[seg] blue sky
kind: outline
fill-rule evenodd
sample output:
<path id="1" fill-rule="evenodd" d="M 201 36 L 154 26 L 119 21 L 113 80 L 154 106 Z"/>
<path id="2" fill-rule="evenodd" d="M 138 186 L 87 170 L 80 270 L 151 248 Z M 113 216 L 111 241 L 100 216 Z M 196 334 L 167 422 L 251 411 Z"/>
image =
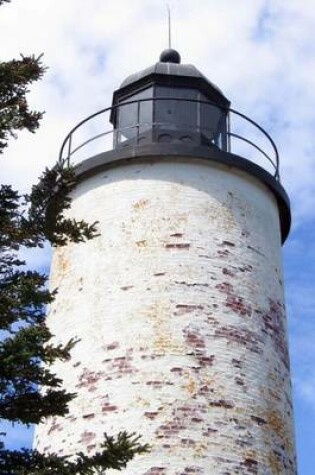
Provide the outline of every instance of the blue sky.
<path id="1" fill-rule="evenodd" d="M 293 382 L 299 474 L 312 475 L 315 446 L 315 296 L 314 288 L 315 274 L 315 189 L 315 137 L 314 88 L 315 66 L 315 5 L 313 0 L 222 0 L 218 2 L 214 0 L 174 0 L 170 2 L 173 14 L 173 45 L 180 51 L 183 63 L 192 63 L 224 91 L 234 107 L 258 121 L 274 137 L 280 152 L 282 181 L 291 198 L 293 217 L 292 232 L 283 250 Z M 87 115 L 111 104 L 112 93 L 126 76 L 156 62 L 160 53 L 167 45 L 166 7 L 164 0 L 88 0 L 68 0 L 62 3 L 51 0 L 12 0 L 11 4 L 0 8 L 0 29 L 3 39 L 0 44 L 2 61 L 23 53 L 44 54 L 44 61 L 50 67 L 41 83 L 33 87 L 30 96 L 33 105 L 46 113 L 40 130 L 34 135 L 22 133 L 17 141 L 13 141 L 1 161 L 1 172 L 4 182 L 10 183 L 24 191 L 35 181 L 44 167 L 55 162 L 62 140 L 71 127 Z M 30 443 L 30 432 L 20 428 L 8 427 L 10 446 L 18 446 Z M 47 269 L 49 261 L 49 251 L 39 254 L 34 252 L 30 257 L 31 265 Z"/>

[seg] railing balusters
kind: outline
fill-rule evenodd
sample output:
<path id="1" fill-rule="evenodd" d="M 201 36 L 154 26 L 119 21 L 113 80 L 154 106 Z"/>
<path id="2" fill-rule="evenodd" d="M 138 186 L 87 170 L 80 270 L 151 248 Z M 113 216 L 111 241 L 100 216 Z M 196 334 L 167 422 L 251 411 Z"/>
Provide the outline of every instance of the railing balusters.
<path id="1" fill-rule="evenodd" d="M 68 168 L 70 165 L 71 149 L 72 147 L 72 132 L 69 137 L 68 151 L 67 164 Z"/>
<path id="2" fill-rule="evenodd" d="M 202 104 L 210 104 L 218 108 L 222 111 L 226 113 L 226 131 L 222 131 L 226 135 L 226 139 L 221 140 L 221 148 L 224 152 L 224 148 L 229 153 L 233 153 L 231 141 L 231 137 L 241 140 L 251 146 L 256 150 L 271 163 L 275 170 L 274 177 L 280 181 L 279 172 L 279 156 L 277 148 L 273 140 L 267 132 L 257 123 L 245 115 L 231 108 L 227 108 L 213 103 L 210 101 L 201 101 L 197 99 L 190 99 L 166 97 L 149 98 L 134 100 L 115 105 L 115 106 L 103 109 L 91 115 L 80 122 L 72 129 L 66 137 L 62 145 L 59 156 L 59 162 L 69 167 L 73 162 L 72 158 L 75 153 L 86 145 L 101 137 L 114 133 L 114 138 L 113 145 L 118 147 L 118 140 L 117 131 L 121 133 L 125 129 L 136 128 L 136 133 L 135 137 L 137 146 L 139 145 L 140 133 L 140 110 L 142 102 L 153 101 L 169 100 L 190 102 Z M 106 131 L 98 134 L 80 144 L 72 151 L 72 144 L 74 133 L 85 124 L 96 117 L 127 105 L 137 103 L 136 124 L 129 127 Z M 248 138 L 242 136 L 233 132 L 231 118 L 232 114 L 239 117 L 260 131 L 262 135 L 269 141 L 274 153 L 273 159 L 260 147 Z M 67 146 L 67 155 L 64 159 L 63 153 Z M 152 128 L 154 124 L 152 120 Z"/>

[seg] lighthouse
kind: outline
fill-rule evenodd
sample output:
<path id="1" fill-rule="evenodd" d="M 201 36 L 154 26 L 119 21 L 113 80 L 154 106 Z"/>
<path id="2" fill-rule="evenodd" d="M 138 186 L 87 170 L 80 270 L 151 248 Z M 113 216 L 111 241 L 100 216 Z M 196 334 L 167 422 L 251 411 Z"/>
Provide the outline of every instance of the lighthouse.
<path id="1" fill-rule="evenodd" d="M 138 456 L 126 467 L 125 475 L 225 475 L 229 474 L 294 475 L 296 470 L 289 360 L 281 256 L 281 247 L 290 231 L 290 203 L 279 177 L 279 156 L 273 140 L 254 120 L 234 110 L 225 95 L 194 66 L 181 63 L 179 52 L 170 49 L 163 52 L 156 64 L 127 78 L 114 93 L 112 106 L 88 117 L 75 127 L 64 140 L 60 160 L 75 165 L 77 180 L 68 217 L 98 223 L 99 235 L 87 243 L 71 243 L 54 251 L 51 269 L 51 289 L 58 288 L 58 293 L 50 309 L 47 322 L 57 341 L 63 343 L 74 337 L 79 338 L 69 361 L 56 363 L 53 368 L 63 381 L 65 389 L 78 395 L 70 404 L 68 416 L 50 418 L 37 428 L 35 448 L 46 453 L 74 454 L 80 451 L 91 454 L 98 450 L 104 433 L 115 435 L 121 430 L 136 431 L 151 448 L 149 453 Z M 87 137 L 77 148 L 73 145 L 76 134 L 95 117 L 101 118 L 104 128 L 102 133 Z M 91 143 L 97 141 L 104 150 L 90 156 L 84 154 Z M 243 132 L 249 125 L 253 135 Z"/>

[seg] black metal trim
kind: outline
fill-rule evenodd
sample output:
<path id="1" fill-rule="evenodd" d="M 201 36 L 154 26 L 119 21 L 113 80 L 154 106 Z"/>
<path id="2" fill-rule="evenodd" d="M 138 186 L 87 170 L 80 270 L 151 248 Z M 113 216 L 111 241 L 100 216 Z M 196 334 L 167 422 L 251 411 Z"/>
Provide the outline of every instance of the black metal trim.
<path id="1" fill-rule="evenodd" d="M 231 153 L 221 151 L 215 147 L 211 148 L 201 146 L 199 147 L 191 147 L 186 145 L 161 143 L 151 143 L 153 144 L 117 149 L 96 155 L 80 163 L 75 167 L 76 175 L 79 181 L 83 180 L 99 172 L 105 168 L 115 167 L 130 162 L 148 160 L 165 160 L 171 157 L 182 158 L 197 158 L 222 164 L 230 168 L 234 168 L 239 169 L 253 176 L 266 185 L 276 198 L 278 206 L 282 241 L 284 243 L 290 231 L 291 223 L 291 219 L 290 200 L 285 190 L 277 179 L 261 167 L 244 158 Z"/>
<path id="2" fill-rule="evenodd" d="M 112 105 L 113 107 L 123 99 L 130 97 L 139 92 L 151 86 L 158 85 L 180 88 L 181 87 L 195 89 L 201 92 L 216 105 L 220 107 L 229 108 L 231 103 L 220 91 L 216 89 L 203 77 L 183 76 L 167 75 L 154 72 L 128 85 L 114 91 Z M 113 110 L 112 114 L 115 114 L 115 110 Z M 111 123 L 113 120 L 111 117 Z"/>

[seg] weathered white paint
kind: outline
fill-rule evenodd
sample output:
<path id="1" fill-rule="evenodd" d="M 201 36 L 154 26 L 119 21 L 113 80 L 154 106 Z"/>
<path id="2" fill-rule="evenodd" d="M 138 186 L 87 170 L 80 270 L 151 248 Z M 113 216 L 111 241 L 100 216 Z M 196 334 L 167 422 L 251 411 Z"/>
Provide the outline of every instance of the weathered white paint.
<path id="1" fill-rule="evenodd" d="M 171 158 L 167 161 L 135 162 L 107 170 L 80 183 L 74 193 L 71 215 L 90 222 L 99 221 L 100 236 L 85 244 L 72 244 L 54 252 L 50 287 L 60 289 L 47 321 L 57 339 L 64 342 L 75 336 L 81 339 L 72 352 L 72 361 L 56 364 L 56 370 L 62 377 L 67 390 L 78 393 L 67 418 L 50 420 L 37 429 L 36 446 L 39 450 L 68 454 L 81 450 L 91 453 L 98 447 L 104 432 L 115 434 L 121 430 L 136 431 L 153 447 L 150 453 L 136 458 L 125 471 L 126 475 L 257 474 L 296 474 L 289 369 L 287 355 L 286 324 L 284 314 L 278 209 L 272 193 L 259 181 L 240 171 L 200 160 Z"/>

